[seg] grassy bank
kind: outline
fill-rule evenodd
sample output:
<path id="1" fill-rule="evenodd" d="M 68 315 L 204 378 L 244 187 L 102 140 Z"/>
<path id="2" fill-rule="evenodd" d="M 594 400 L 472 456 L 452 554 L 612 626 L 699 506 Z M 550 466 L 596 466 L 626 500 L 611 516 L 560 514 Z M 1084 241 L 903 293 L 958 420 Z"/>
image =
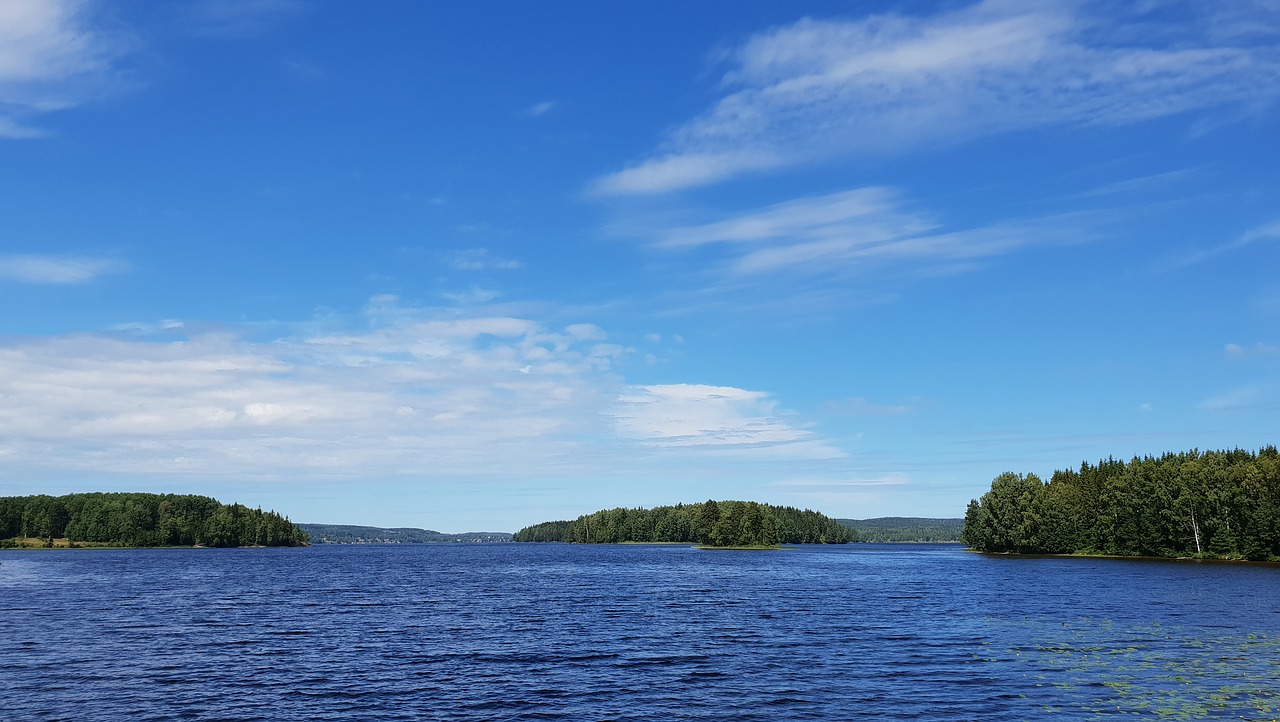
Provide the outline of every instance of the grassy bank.
<path id="1" fill-rule="evenodd" d="M 120 548 L 119 545 L 95 542 L 73 542 L 63 537 L 57 538 L 15 537 L 7 539 L 0 540 L 0 549 L 66 549 L 89 548 Z"/>

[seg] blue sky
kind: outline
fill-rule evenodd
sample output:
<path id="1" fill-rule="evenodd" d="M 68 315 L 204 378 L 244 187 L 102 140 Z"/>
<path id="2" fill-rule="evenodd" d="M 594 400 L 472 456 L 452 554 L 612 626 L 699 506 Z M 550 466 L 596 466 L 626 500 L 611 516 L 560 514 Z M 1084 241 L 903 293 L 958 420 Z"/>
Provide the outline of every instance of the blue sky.
<path id="1" fill-rule="evenodd" d="M 294 520 L 498 531 L 605 508 L 735 498 L 815 508 L 837 517 L 955 516 L 1002 471 L 1047 473 L 1103 457 L 1275 444 L 1280 412 L 1280 2 L 618 2 L 319 3 L 296 0 L 202 0 L 185 3 L 4 0 L 0 3 L 0 304 L 0 495 L 123 489 L 196 493 L 287 512 Z"/>

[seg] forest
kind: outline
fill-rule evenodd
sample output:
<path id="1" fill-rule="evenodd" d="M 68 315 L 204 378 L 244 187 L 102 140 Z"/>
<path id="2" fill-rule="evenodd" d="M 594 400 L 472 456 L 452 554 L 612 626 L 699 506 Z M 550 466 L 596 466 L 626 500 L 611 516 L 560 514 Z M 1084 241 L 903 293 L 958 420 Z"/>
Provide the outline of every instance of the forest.
<path id="1" fill-rule="evenodd" d="M 1047 483 L 1034 474 L 1003 473 L 993 481 L 990 490 L 967 506 L 962 540 L 974 550 L 992 552 L 1086 554 L 1133 556 L 1227 558 L 1257 560 L 1280 559 L 1280 457 L 1275 446 L 1266 446 L 1256 453 L 1243 450 L 1171 453 L 1132 459 L 1127 463 L 1110 458 L 1072 470 L 1055 471 Z"/>
<path id="2" fill-rule="evenodd" d="M 854 519 L 836 519 L 839 523 L 852 528 L 856 531 L 859 541 L 878 543 L 926 542 L 959 542 L 963 526 L 963 519 L 957 518 L 887 517 L 860 520 Z"/>
<path id="3" fill-rule="evenodd" d="M 212 498 L 192 495 L 136 493 L 79 493 L 56 497 L 45 495 L 0 498 L 0 546 L 17 546 L 19 537 L 45 540 L 44 546 L 54 546 L 54 539 L 64 538 L 74 545 L 84 544 L 137 547 L 176 546 L 238 547 L 243 546 L 300 546 L 308 543 L 307 533 L 274 511 L 266 512 L 237 504 L 225 505 Z"/>
<path id="4" fill-rule="evenodd" d="M 475 542 L 509 542 L 512 534 L 501 532 L 472 532 L 453 534 L 418 528 L 389 528 L 349 525 L 301 523 L 297 525 L 308 534 L 313 544 L 407 544 L 430 543 Z"/>
<path id="5" fill-rule="evenodd" d="M 521 542 L 624 543 L 693 543 L 711 547 L 768 547 L 781 544 L 824 543 L 845 543 L 857 540 L 854 531 L 815 511 L 775 506 L 748 501 L 708 501 L 703 503 L 681 504 L 651 508 L 615 508 L 581 516 L 572 521 L 552 521 L 524 528 L 514 534 L 511 540 Z"/>

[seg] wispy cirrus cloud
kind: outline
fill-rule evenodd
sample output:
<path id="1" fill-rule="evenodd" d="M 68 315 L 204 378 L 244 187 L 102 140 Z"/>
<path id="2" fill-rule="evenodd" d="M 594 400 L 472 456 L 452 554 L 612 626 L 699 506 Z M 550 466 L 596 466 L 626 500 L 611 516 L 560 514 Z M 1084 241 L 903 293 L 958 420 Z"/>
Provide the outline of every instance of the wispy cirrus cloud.
<path id="1" fill-rule="evenodd" d="M 1234 2 L 1209 4 L 1205 25 L 1211 37 L 1232 40 L 1240 38 L 1266 38 L 1280 35 L 1280 3 L 1275 0 L 1238 0 Z"/>
<path id="2" fill-rule="evenodd" d="M 188 33 L 199 36 L 226 39 L 240 39 L 258 36 L 305 13 L 309 4 L 300 0 L 196 0 L 175 7 L 174 11 L 178 13 L 178 21 Z"/>
<path id="3" fill-rule="evenodd" d="M 1271 356 L 1280 353 L 1280 346 L 1259 342 L 1249 346 L 1245 346 L 1234 343 L 1228 343 L 1224 348 L 1224 353 L 1228 358 L 1237 359 L 1242 359 L 1257 356 Z"/>
<path id="4" fill-rule="evenodd" d="M 899 472 L 892 472 L 873 477 L 832 481 L 823 480 L 819 481 L 796 479 L 785 480 L 773 483 L 771 487 L 793 490 L 801 490 L 815 492 L 833 492 L 853 490 L 863 487 L 890 486 L 897 486 L 909 484 L 910 480 L 906 474 Z"/>
<path id="5" fill-rule="evenodd" d="M 557 102 L 548 100 L 535 103 L 523 110 L 523 114 L 527 116 L 536 117 L 545 115 L 551 111 L 557 106 Z"/>
<path id="6" fill-rule="evenodd" d="M 1259 242 L 1272 242 L 1280 240 L 1280 219 L 1249 229 L 1232 240 L 1209 248 L 1204 248 L 1166 259 L 1156 270 L 1161 273 L 1190 266 L 1210 259 L 1225 253 L 1231 252 Z"/>
<path id="7" fill-rule="evenodd" d="M 645 195 L 717 183 L 742 174 L 780 168 L 847 154 L 893 152 L 924 145 L 1037 127 L 1123 125 L 1193 111 L 1227 106 L 1254 107 L 1273 103 L 1280 94 L 1280 48 L 1256 34 L 1212 32 L 1196 22 L 1145 34 L 1143 11 L 1095 2 L 1014 2 L 989 0 L 957 10 L 927 16 L 879 15 L 858 20 L 809 18 L 756 35 L 724 52 L 723 96 L 701 115 L 678 127 L 650 156 L 629 167 L 596 179 L 589 190 L 598 195 Z"/>
<path id="8" fill-rule="evenodd" d="M 775 401 L 766 393 L 730 387 L 693 384 L 635 386 L 621 395 L 613 411 L 618 428 L 623 435 L 649 445 L 665 448 L 759 449 L 776 456 L 780 454 L 797 458 L 839 458 L 844 454 L 826 444 L 808 430 L 798 426 L 778 412 Z"/>
<path id="9" fill-rule="evenodd" d="M 888 404 L 875 402 L 865 397 L 860 396 L 845 399 L 833 400 L 827 404 L 827 408 L 834 413 L 861 416 L 895 416 L 915 413 L 918 399 L 913 399 L 911 404 L 904 403 Z"/>
<path id="10" fill-rule="evenodd" d="M 77 284 L 90 282 L 101 276 L 126 270 L 128 265 L 119 260 L 106 257 L 84 256 L 60 256 L 32 254 L 0 255 L 0 279 L 33 284 Z"/>
<path id="11" fill-rule="evenodd" d="M 486 248 L 473 248 L 449 252 L 445 257 L 448 264 L 453 268 L 459 270 L 511 270 L 520 268 L 524 265 L 519 260 L 497 257 Z"/>
<path id="12" fill-rule="evenodd" d="M 109 93 L 122 85 L 122 78 L 116 72 L 115 63 L 131 49 L 132 41 L 122 33 L 110 33 L 91 18 L 93 7 L 87 0 L 7 0 L 0 4 L 0 138 L 37 138 L 47 135 L 47 131 L 29 123 L 30 119 L 45 113 L 69 108 Z"/>
<path id="13" fill-rule="evenodd" d="M 1240 387 L 1208 398 L 1202 402 L 1201 407 L 1209 411 L 1227 413 L 1239 413 L 1275 410 L 1280 407 L 1280 388 L 1270 382 Z"/>
<path id="14" fill-rule="evenodd" d="M 918 275 L 943 273 L 1028 247 L 1082 242 L 1093 236 L 1083 215 L 1005 220 L 971 228 L 948 228 L 929 214 L 912 208 L 910 203 L 891 188 L 869 187 L 786 201 L 763 208 L 745 211 L 698 224 L 667 228 L 651 232 L 653 247 L 670 252 L 687 252 L 712 245 L 720 249 L 724 272 L 739 277 L 767 274 L 848 275 L 896 267 L 899 273 Z"/>

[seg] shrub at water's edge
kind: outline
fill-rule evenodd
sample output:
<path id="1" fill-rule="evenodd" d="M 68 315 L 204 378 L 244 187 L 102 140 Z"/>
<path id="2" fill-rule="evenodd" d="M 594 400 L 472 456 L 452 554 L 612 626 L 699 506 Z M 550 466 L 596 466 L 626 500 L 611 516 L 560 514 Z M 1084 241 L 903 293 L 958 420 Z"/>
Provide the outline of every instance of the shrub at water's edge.
<path id="1" fill-rule="evenodd" d="M 854 531 L 817 512 L 745 501 L 709 501 L 701 503 L 656 507 L 652 509 L 634 508 L 615 508 L 581 516 L 575 520 L 546 522 L 521 529 L 511 539 L 518 542 L 632 543 L 692 543 L 712 547 L 770 547 L 778 544 L 819 543 L 846 543 L 857 539 Z"/>
<path id="2" fill-rule="evenodd" d="M 993 552 L 1223 558 L 1262 560 L 1280 558 L 1280 454 L 1273 445 L 1254 453 L 1245 450 L 1169 453 L 1159 458 L 1148 456 L 1125 463 L 1111 458 L 1094 465 L 1083 463 L 1079 471 L 1059 470 L 1046 483 L 1034 474 L 1003 473 L 993 481 L 989 492 L 968 504 L 962 540 L 975 550 Z"/>
<path id="3" fill-rule="evenodd" d="M 235 547 L 242 546 L 299 546 L 308 544 L 307 533 L 276 512 L 251 509 L 239 504 L 224 505 L 213 498 L 191 495 L 136 493 L 81 493 L 56 497 L 45 495 L 18 497 L 0 497 L 0 546 L 16 546 L 19 536 L 47 540 L 46 546 L 55 546 L 54 539 L 64 538 L 71 544 L 107 545 L 136 547 L 183 546 Z"/>

